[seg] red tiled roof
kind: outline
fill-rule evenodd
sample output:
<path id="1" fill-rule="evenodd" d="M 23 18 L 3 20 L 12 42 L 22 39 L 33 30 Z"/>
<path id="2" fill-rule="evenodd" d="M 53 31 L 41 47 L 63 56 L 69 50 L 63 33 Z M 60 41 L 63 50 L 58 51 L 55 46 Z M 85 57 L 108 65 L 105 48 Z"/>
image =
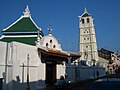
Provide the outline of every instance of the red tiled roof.
<path id="1" fill-rule="evenodd" d="M 64 52 L 59 50 L 47 49 L 38 48 L 38 51 L 44 53 L 46 55 L 56 56 L 62 58 L 66 58 L 71 57 L 71 60 L 74 61 L 76 59 L 80 58 L 82 56 L 79 54 L 74 53 Z"/>

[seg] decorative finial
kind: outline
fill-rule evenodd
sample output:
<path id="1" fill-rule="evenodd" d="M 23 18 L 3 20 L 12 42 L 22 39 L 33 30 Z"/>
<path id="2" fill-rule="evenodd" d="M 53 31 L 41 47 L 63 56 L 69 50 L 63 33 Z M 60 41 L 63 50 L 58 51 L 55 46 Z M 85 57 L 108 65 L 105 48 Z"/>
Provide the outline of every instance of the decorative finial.
<path id="1" fill-rule="evenodd" d="M 26 17 L 30 17 L 30 12 L 27 4 L 25 11 L 24 13 L 23 11 L 24 16 Z"/>
<path id="2" fill-rule="evenodd" d="M 86 6 L 84 12 L 87 12 Z"/>
<path id="3" fill-rule="evenodd" d="M 48 34 L 52 34 L 51 33 L 53 29 L 51 27 L 51 21 L 48 28 Z"/>

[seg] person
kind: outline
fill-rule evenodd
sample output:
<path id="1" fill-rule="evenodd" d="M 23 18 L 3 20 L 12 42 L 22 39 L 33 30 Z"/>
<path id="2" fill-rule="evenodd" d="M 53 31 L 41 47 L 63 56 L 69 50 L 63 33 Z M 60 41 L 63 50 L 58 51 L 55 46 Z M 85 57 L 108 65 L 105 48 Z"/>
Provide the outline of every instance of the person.
<path id="1" fill-rule="evenodd" d="M 66 84 L 66 82 L 64 78 L 64 76 L 60 76 L 60 79 L 58 83 L 59 88 L 65 88 Z"/>

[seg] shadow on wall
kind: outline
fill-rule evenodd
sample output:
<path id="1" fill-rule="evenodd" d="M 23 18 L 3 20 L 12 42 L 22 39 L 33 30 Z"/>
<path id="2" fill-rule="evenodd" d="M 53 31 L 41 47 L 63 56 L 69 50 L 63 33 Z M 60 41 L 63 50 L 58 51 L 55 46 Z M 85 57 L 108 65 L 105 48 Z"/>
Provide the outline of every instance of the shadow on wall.
<path id="1" fill-rule="evenodd" d="M 16 80 L 17 81 L 13 80 L 6 85 L 7 86 L 6 90 L 26 90 L 27 85 L 26 81 L 25 83 L 21 83 L 21 81 L 19 77 L 20 76 L 16 76 Z M 45 81 L 43 80 L 39 80 L 37 81 L 29 82 L 30 88 L 30 90 L 43 90 L 43 89 L 45 86 Z"/>
<path id="2" fill-rule="evenodd" d="M 3 78 L 0 78 L 0 90 L 2 90 L 3 80 Z"/>

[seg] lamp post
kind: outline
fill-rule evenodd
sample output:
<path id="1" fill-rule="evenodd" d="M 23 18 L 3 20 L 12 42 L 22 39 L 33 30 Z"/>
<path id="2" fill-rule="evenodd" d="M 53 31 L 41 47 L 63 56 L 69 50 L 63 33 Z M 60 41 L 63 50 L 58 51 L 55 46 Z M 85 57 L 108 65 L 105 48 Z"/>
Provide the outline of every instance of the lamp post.
<path id="1" fill-rule="evenodd" d="M 25 67 L 24 63 L 22 63 L 22 83 L 24 83 L 24 67 Z"/>
<path id="2" fill-rule="evenodd" d="M 75 82 L 77 82 L 77 62 L 75 60 L 74 64 L 75 68 Z"/>

